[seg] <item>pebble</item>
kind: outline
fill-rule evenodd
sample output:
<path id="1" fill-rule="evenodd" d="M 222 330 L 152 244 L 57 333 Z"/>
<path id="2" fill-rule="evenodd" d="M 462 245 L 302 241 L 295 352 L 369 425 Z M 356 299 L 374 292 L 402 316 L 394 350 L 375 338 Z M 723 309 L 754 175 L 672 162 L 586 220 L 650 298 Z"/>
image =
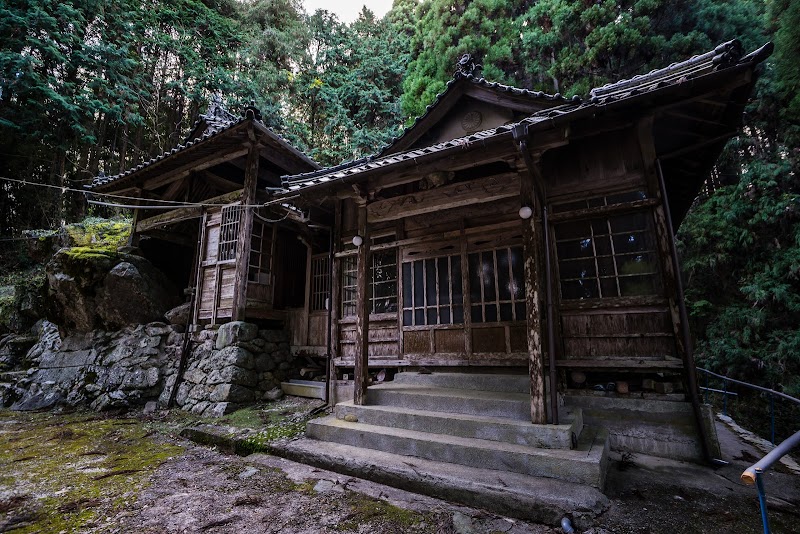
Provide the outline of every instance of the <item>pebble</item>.
<path id="1" fill-rule="evenodd" d="M 243 471 L 238 475 L 238 478 L 243 480 L 251 477 L 257 473 L 258 473 L 258 469 L 254 467 L 250 466 Z"/>

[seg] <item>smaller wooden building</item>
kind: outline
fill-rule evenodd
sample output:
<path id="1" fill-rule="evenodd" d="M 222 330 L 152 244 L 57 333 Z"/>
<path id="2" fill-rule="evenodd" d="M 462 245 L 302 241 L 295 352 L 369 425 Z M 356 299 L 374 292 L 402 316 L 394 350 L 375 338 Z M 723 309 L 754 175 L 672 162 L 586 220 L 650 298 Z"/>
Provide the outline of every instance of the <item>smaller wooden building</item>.
<path id="1" fill-rule="evenodd" d="M 92 191 L 136 198 L 148 207 L 135 210 L 132 243 L 140 248 L 144 256 L 169 275 L 175 284 L 193 298 L 192 323 L 217 323 L 232 320 L 286 320 L 286 309 L 305 306 L 305 275 L 311 244 L 309 231 L 299 212 L 282 208 L 276 203 L 270 204 L 274 192 L 281 189 L 280 175 L 317 169 L 318 165 L 264 125 L 257 110 L 249 107 L 243 117 L 232 116 L 216 98 L 195 125 L 184 143 L 163 154 L 117 176 L 96 178 Z"/>

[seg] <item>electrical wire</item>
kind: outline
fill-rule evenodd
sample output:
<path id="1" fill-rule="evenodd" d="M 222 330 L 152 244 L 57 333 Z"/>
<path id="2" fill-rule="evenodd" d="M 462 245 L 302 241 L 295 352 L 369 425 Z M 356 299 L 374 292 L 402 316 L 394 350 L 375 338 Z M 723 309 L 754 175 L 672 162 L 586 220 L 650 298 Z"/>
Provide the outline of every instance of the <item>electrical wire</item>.
<path id="1" fill-rule="evenodd" d="M 13 183 L 17 183 L 22 185 L 55 189 L 65 192 L 69 191 L 86 195 L 90 195 L 112 199 L 129 200 L 140 202 L 151 202 L 160 203 L 163 205 L 150 205 L 146 204 L 130 205 L 106 203 L 102 203 L 98 201 L 88 200 L 89 203 L 111 207 L 116 207 L 126 209 L 175 209 L 185 207 L 224 207 L 230 205 L 230 203 L 192 203 L 181 201 L 176 201 L 157 199 L 144 199 L 137 197 L 107 193 L 102 193 L 56 185 L 31 182 L 24 180 L 5 177 L 0 176 L 0 180 Z M 260 208 L 273 202 L 269 202 L 264 204 L 258 204 L 240 205 L 241 207 L 250 208 Z"/>

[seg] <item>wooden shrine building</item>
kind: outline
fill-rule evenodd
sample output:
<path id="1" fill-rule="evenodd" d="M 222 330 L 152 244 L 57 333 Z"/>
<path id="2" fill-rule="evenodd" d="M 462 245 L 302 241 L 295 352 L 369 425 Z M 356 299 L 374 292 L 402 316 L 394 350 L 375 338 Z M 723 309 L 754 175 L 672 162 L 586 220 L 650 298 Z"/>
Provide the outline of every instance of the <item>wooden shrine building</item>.
<path id="1" fill-rule="evenodd" d="M 302 242 L 308 233 L 306 226 L 295 222 L 295 214 L 263 206 L 280 187 L 280 175 L 318 169 L 317 164 L 262 124 L 257 109 L 248 108 L 244 117 L 234 117 L 215 99 L 193 128 L 186 141 L 172 150 L 117 176 L 101 177 L 94 181 L 92 191 L 140 198 L 149 208 L 135 211 L 131 242 L 140 248 L 144 256 L 169 275 L 178 288 L 188 288 L 187 294 L 194 294 L 192 316 L 193 323 L 217 323 L 232 320 L 285 319 L 285 308 L 303 307 L 307 245 Z"/>
<path id="2" fill-rule="evenodd" d="M 735 136 L 755 81 L 757 66 L 771 53 L 771 44 L 745 56 L 738 41 L 730 41 L 709 52 L 659 70 L 594 89 L 586 98 L 564 98 L 486 81 L 467 56 L 446 89 L 416 122 L 374 155 L 324 170 L 261 124 L 254 109 L 239 120 L 213 104 L 183 146 L 117 177 L 97 179 L 93 189 L 149 199 L 200 202 L 205 206 L 137 212 L 134 237 L 146 255 L 186 286 L 195 288 L 194 323 L 282 319 L 291 332 L 293 351 L 330 358 L 331 381 L 350 377 L 354 405 L 364 404 L 370 376 L 425 367 L 432 372 L 495 373 L 529 377 L 531 423 L 559 423 L 559 395 L 610 383 L 625 384 L 624 392 L 681 393 L 692 405 L 696 422 L 701 418 L 678 265 L 673 236 L 729 138 Z M 652 391 L 656 384 L 669 383 L 669 391 Z"/>

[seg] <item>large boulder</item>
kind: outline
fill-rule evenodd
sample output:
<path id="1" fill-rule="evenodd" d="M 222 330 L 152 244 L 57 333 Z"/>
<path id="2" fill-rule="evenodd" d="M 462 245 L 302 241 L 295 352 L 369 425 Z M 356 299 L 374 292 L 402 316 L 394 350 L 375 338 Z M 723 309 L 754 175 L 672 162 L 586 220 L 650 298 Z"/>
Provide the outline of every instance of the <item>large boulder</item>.
<path id="1" fill-rule="evenodd" d="M 144 258 L 137 256 L 76 247 L 60 250 L 48 264 L 46 270 L 49 299 L 48 318 L 66 332 L 87 332 L 95 329 L 114 330 L 133 324 L 143 324 L 162 320 L 165 313 L 180 302 L 176 288 L 163 274 Z"/>

